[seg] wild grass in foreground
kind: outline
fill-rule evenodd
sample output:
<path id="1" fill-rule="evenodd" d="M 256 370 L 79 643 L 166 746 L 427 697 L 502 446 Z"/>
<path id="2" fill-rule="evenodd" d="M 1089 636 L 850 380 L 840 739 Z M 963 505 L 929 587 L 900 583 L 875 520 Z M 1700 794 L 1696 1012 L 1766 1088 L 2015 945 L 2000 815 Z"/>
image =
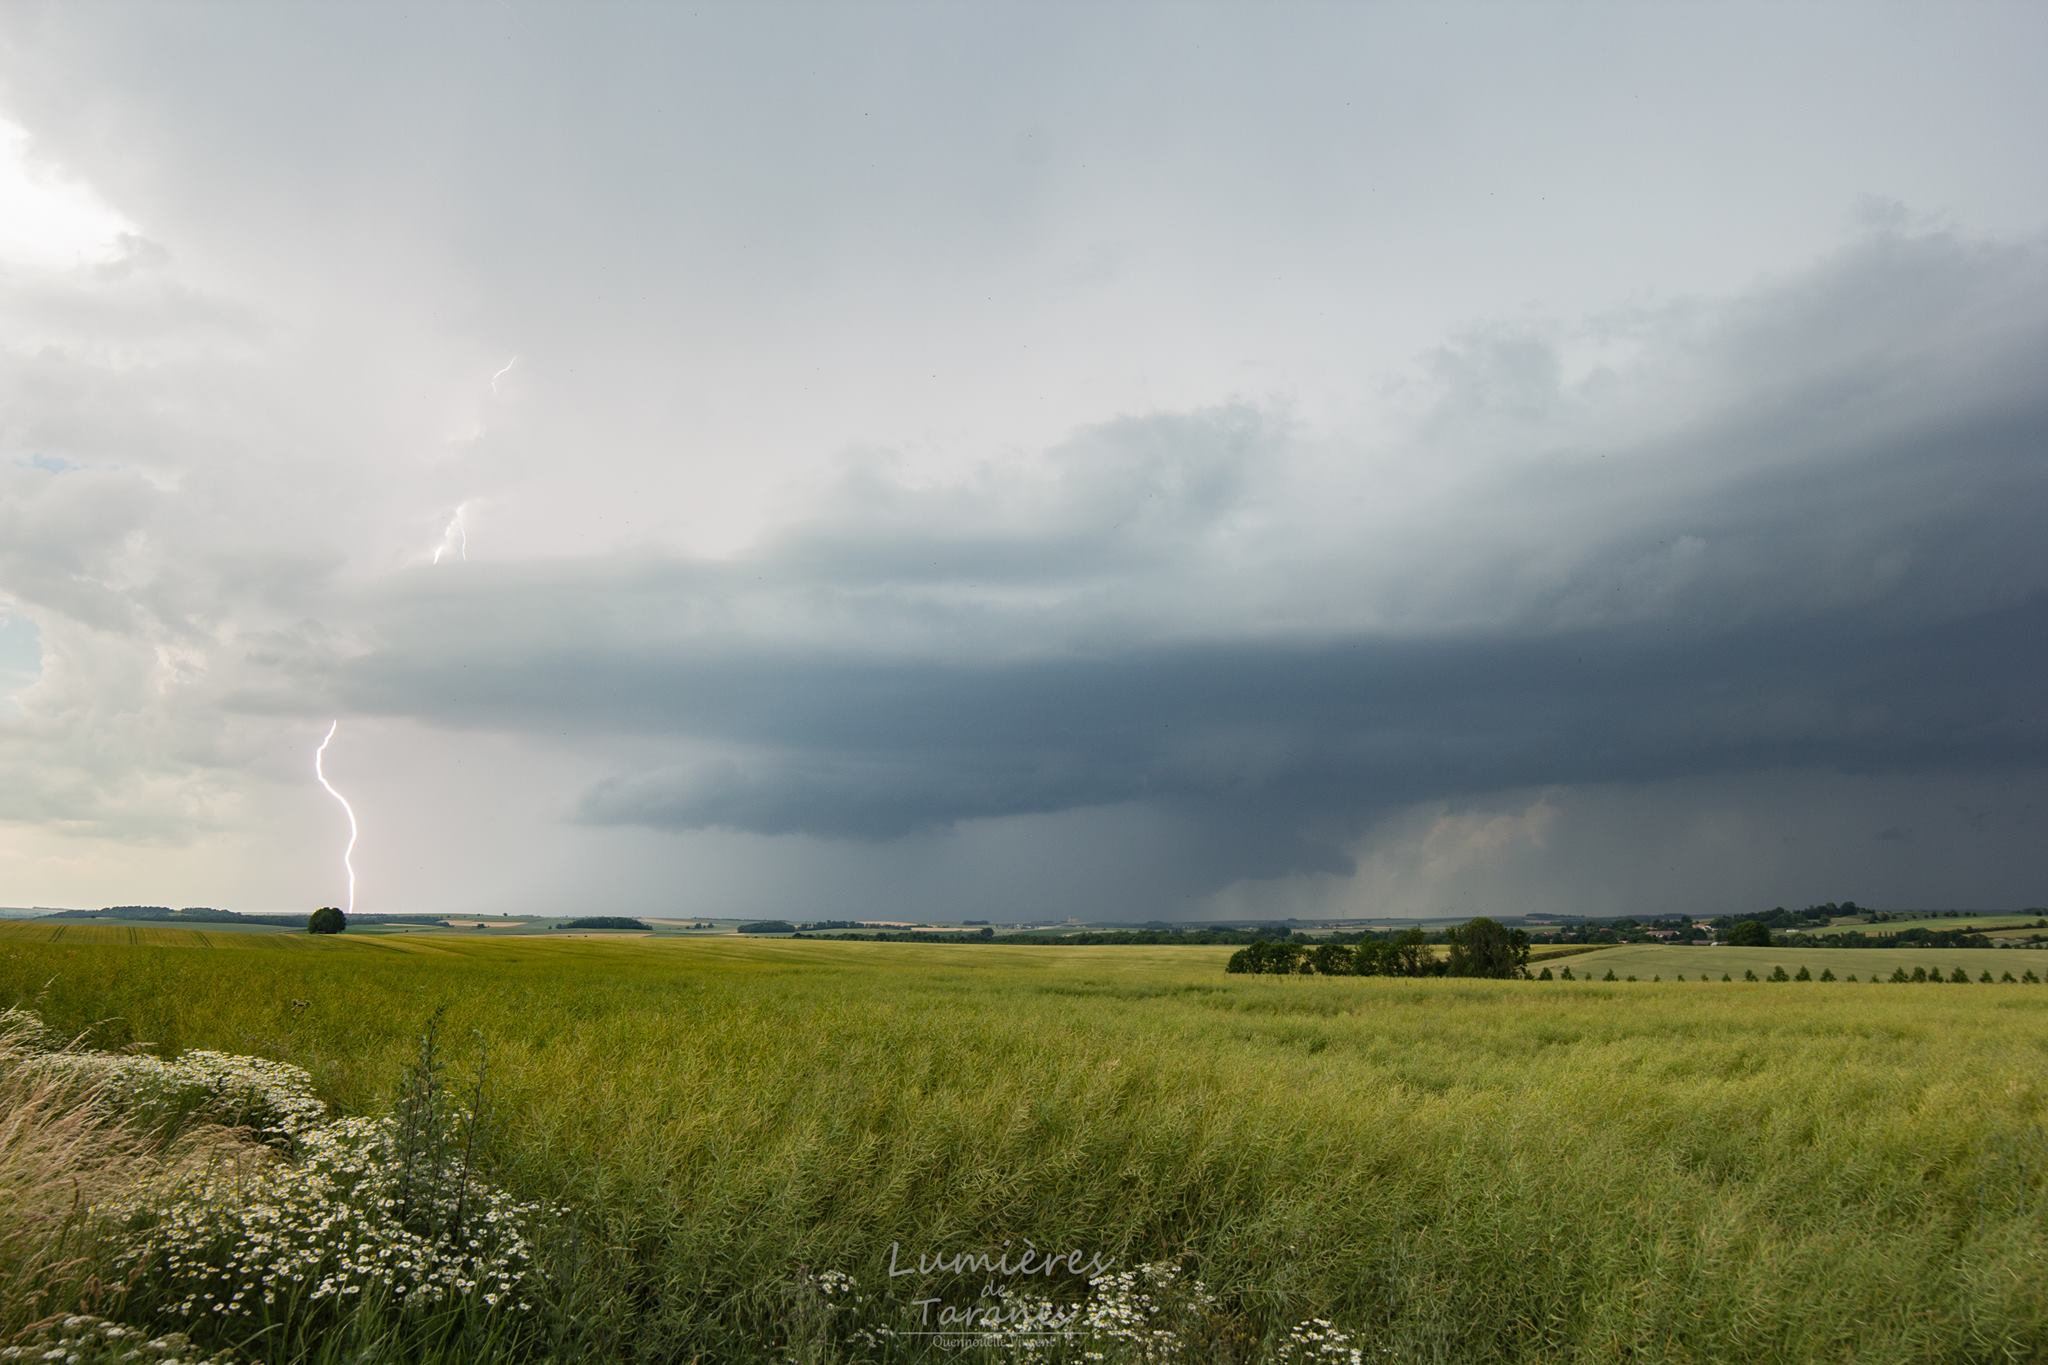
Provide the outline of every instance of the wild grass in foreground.
<path id="1" fill-rule="evenodd" d="M 906 1334 L 937 1306 L 970 1311 L 1031 1287 L 948 1273 L 890 1275 L 891 1259 L 1007 1248 L 1078 1249 L 1142 1278 L 1165 1268 L 1209 1299 L 1205 1307 L 1153 1295 L 1197 1360 L 1280 1360 L 1325 1318 L 1348 1350 L 1387 1360 L 2026 1360 L 2048 1354 L 2048 991 L 1449 981 L 1224 976 L 1225 949 L 1067 949 L 726 941 L 555 942 L 421 937 L 190 947 L 12 940 L 0 931 L 0 1000 L 32 997 L 48 1022 L 108 1047 L 139 1041 L 268 1056 L 306 1067 L 323 1099 L 375 1113 L 415 1054 L 419 1020 L 445 1006 L 448 1036 L 490 1040 L 502 1128 L 500 1180 L 515 1196 L 577 1211 L 575 1354 L 604 1360 L 913 1359 L 935 1348 Z M 1051 1297 L 1086 1302 L 1096 1289 L 1064 1279 Z M 853 1315 L 822 1284 L 861 1298 Z"/>
<path id="2" fill-rule="evenodd" d="M 390 1116 L 334 1119 L 297 1068 L 263 1059 L 196 1051 L 171 1059 L 66 1046 L 32 1014 L 0 1010 L 0 1098 L 9 1117 L 0 1138 L 8 1201 L 0 1207 L 0 1268 L 11 1291 L 0 1314 L 0 1360 L 142 1359 L 199 1360 L 419 1359 L 458 1346 L 464 1359 L 531 1356 L 545 1339 L 531 1239 L 543 1215 L 483 1179 L 477 1113 L 450 1103 L 431 1028 Z"/>

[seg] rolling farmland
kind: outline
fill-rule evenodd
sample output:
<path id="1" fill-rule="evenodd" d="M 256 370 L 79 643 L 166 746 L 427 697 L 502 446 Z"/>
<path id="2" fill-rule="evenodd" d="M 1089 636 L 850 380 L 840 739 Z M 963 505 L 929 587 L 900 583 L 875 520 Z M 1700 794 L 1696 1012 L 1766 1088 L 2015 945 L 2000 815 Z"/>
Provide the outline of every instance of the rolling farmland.
<path id="1" fill-rule="evenodd" d="M 124 925 L 0 928 L 0 1002 L 29 1001 L 53 1027 L 108 1047 L 217 1048 L 295 1061 L 346 1111 L 384 1106 L 428 1016 L 441 1010 L 446 1038 L 488 1045 L 507 1186 L 574 1209 L 591 1254 L 564 1284 L 605 1357 L 759 1359 L 789 1311 L 763 1288 L 827 1267 L 887 1298 L 890 1246 L 1089 1246 L 1121 1264 L 1180 1262 L 1212 1286 L 1231 1340 L 1258 1342 L 1311 1315 L 1343 1322 L 1399 1360 L 2020 1359 L 2048 1350 L 2048 1280 L 2040 1272 L 2048 1188 L 2048 987 L 1696 983 L 1696 971 L 1806 963 L 1867 972 L 1896 962 L 2034 964 L 2034 953 L 1618 948 L 1562 959 L 1579 973 L 1642 974 L 1638 983 L 1225 976 L 1226 948 L 1070 948 L 639 938 L 129 933 Z"/>

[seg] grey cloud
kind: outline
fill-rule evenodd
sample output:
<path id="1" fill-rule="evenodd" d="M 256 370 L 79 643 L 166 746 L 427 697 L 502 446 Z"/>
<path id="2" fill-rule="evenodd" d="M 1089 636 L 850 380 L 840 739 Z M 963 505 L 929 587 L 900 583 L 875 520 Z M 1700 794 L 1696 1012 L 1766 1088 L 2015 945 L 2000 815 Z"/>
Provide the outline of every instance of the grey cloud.
<path id="1" fill-rule="evenodd" d="M 662 904 L 685 860 L 719 896 L 803 898 L 846 882 L 937 910 L 996 881 L 1018 909 L 1048 886 L 1099 913 L 1293 881 L 1305 900 L 1377 867 L 1422 903 L 1432 874 L 1389 859 L 1373 830 L 1452 856 L 1499 841 L 1564 897 L 1646 857 L 1572 826 L 1597 819 L 1652 845 L 1657 821 L 1703 848 L 1731 821 L 1786 876 L 1856 855 L 1968 879 L 1967 846 L 2017 884 L 2042 866 L 2010 828 L 2040 754 L 2039 664 L 2048 299 L 2038 161 L 2040 13 L 1905 11 L 1841 44 L 1849 7 L 1748 14 L 1571 26 L 1532 10 L 1467 27 L 1392 8 L 1186 13 L 1185 7 L 885 9 L 426 7 L 395 21 L 383 10 L 27 3 L 0 26 L 0 115 L 29 130 L 33 153 L 136 227 L 102 266 L 0 273 L 0 609 L 33 623 L 39 671 L 0 705 L 0 803 L 46 900 L 127 860 L 145 897 L 215 903 L 255 884 L 294 898 L 324 861 L 334 810 L 302 772 L 311 736 L 340 714 L 370 821 L 369 884 L 488 899 L 546 868 L 578 895 L 593 866 Z M 471 508 L 472 562 L 427 564 L 455 506 Z M 184 839 L 190 859 L 128 858 L 130 842 Z M 1785 764 L 1837 775 L 1779 801 Z M 1856 239 L 1828 253 L 1829 225 L 1861 201 Z M 1965 232 L 1899 206 L 1939 205 Z"/>
<path id="2" fill-rule="evenodd" d="M 1378 819 L 1351 847 L 1357 864 L 1343 877 L 1307 876 L 1239 885 L 1216 899 L 1223 917 L 1284 914 L 1317 917 L 1335 914 L 1434 915 L 1486 911 L 1704 913 L 1844 899 L 1896 908 L 2021 906 L 2040 903 L 2035 824 L 2048 800 L 2048 773 L 1918 772 L 1886 776 L 1766 767 L 1741 774 L 1529 789 L 1421 803 Z M 1933 834 L 1963 791 L 1996 800 L 2001 815 L 1978 836 L 1965 841 Z M 1929 835 L 1906 842 L 1873 841 L 1871 830 L 1889 815 Z M 1558 868 L 1598 868 L 1597 879 L 1577 882 Z"/>
<path id="3" fill-rule="evenodd" d="M 1716 335 L 1726 349 L 1813 327 L 1812 315 L 1856 310 L 1896 271 L 1951 281 L 1890 316 L 1903 335 L 1857 335 L 1878 372 L 1810 354 L 1780 389 L 1690 413 L 1675 431 L 1616 432 L 1509 474 L 1499 504 L 1472 504 L 1464 534 L 1407 539 L 1402 550 L 1440 563 L 1445 622 L 1358 623 L 1342 601 L 1348 580 L 1373 594 L 1385 557 L 1340 541 L 1253 547 L 1213 533 L 1271 492 L 1287 431 L 1242 411 L 1111 425 L 1080 438 L 1020 488 L 1000 481 L 930 494 L 869 482 L 832 510 L 737 562 L 479 573 L 378 600 L 370 650 L 336 666 L 333 696 L 350 709 L 431 715 L 446 725 L 612 731 L 716 747 L 726 756 L 629 770 L 588 788 L 575 807 L 584 823 L 873 841 L 1047 812 L 1142 804 L 1177 820 L 1208 884 L 1346 869 L 1356 831 L 1392 809 L 1534 785 L 1648 783 L 1793 768 L 1854 774 L 2048 770 L 2048 727 L 2034 682 L 2048 665 L 2048 569 L 2032 545 L 2048 506 L 2048 402 L 2031 378 L 2048 362 L 2048 317 L 2002 306 L 1985 332 L 1963 327 L 1953 289 L 1987 300 L 2014 264 L 1959 268 L 1984 254 L 1939 237 L 1861 247 L 1787 289 L 1787 323 L 1752 299 Z M 1288 596 L 1305 566 L 1323 578 L 1307 612 Z M 1957 351 L 1980 359 L 1960 395 L 1950 385 Z M 1738 362 L 1713 350 L 1694 362 L 1709 371 Z M 1125 552 L 1119 524 L 1150 516 Z"/>
<path id="4" fill-rule="evenodd" d="M 1143 793 L 1099 767 L 1016 753 L 997 757 L 961 756 L 942 764 L 923 764 L 887 756 L 823 755 L 742 766 L 725 759 L 687 770 L 644 773 L 599 782 L 581 797 L 577 815 L 592 824 L 634 824 L 667 829 L 726 829 L 766 835 L 799 834 L 866 840 L 893 839 L 971 819 L 1048 813 L 1116 803 Z"/>
<path id="5" fill-rule="evenodd" d="M 989 668 L 823 658 L 643 658 L 634 665 L 544 654 L 430 670 L 384 681 L 405 695 L 441 694 L 441 716 L 485 725 L 526 723 L 566 694 L 597 724 L 676 733 L 808 758 L 722 768 L 712 777 L 660 774 L 602 786 L 582 806 L 595 821 L 880 837 L 959 820 L 1140 799 L 1220 812 L 1286 811 L 1296 820 L 1539 782 L 1609 781 L 1798 764 L 1873 772 L 1955 765 L 1998 769 L 2048 763 L 2048 739 L 2031 682 L 2048 658 L 2048 601 L 1909 632 L 1867 620 L 1809 621 L 1676 639 L 1655 626 L 1532 638 L 1190 646 Z"/>
<path id="6" fill-rule="evenodd" d="M 1272 415 L 1242 404 L 1204 412 L 1117 419 L 1082 432 L 1048 453 L 1035 477 L 987 470 L 974 480 L 937 490 L 910 489 L 877 471 L 856 467 L 824 491 L 819 511 L 767 538 L 755 557 L 777 574 L 815 577 L 821 581 L 949 581 L 971 585 L 1085 578 L 1142 571 L 1200 554 L 1201 542 L 1250 509 L 1260 461 L 1282 458 L 1287 432 Z"/>

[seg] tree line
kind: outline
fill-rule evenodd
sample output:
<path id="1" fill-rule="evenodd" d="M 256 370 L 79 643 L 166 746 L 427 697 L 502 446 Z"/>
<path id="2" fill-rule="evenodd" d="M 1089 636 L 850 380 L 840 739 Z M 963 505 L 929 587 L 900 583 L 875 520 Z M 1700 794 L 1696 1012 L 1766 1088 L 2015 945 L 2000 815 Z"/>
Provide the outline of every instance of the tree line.
<path id="1" fill-rule="evenodd" d="M 1808 932 L 1779 935 L 1772 932 L 1770 925 L 1759 919 L 1746 919 L 1736 923 L 1727 930 L 1725 946 L 1749 947 L 1794 946 L 1805 948 L 1991 948 L 1999 946 L 1982 931 L 1971 925 L 1956 929 L 1935 929 L 1912 927 L 1892 932 L 1872 932 L 1856 929 L 1827 933 Z M 2032 927 L 2048 928 L 2048 920 L 2038 920 Z"/>
<path id="2" fill-rule="evenodd" d="M 1963 967 L 1953 967 L 1946 976 L 1940 967 L 1917 966 L 1909 970 L 1900 965 L 1886 978 L 1873 971 L 1867 982 L 1969 984 L 2041 984 L 2041 978 L 2030 968 L 2017 977 L 2008 969 L 1995 979 L 1987 967 L 1973 979 Z M 1768 976 L 1759 977 L 1754 969 L 1745 969 L 1740 979 L 1745 982 L 1834 982 L 1839 980 L 1831 968 L 1824 967 L 1817 975 L 1803 964 L 1796 973 L 1787 973 L 1783 965 L 1775 965 Z M 1568 964 L 1554 978 L 1550 966 L 1543 967 L 1536 980 L 1597 980 L 1590 974 L 1577 978 Z M 1618 977 L 1610 966 L 1598 982 L 1639 981 L 1637 976 Z M 1703 970 L 1696 978 L 1700 983 L 1712 980 L 1711 975 Z M 1840 980 L 1849 983 L 1858 983 L 1858 976 L 1852 972 Z M 1718 978 L 1724 983 L 1736 980 L 1727 971 Z M 1674 978 L 1680 983 L 1688 980 L 1683 972 Z M 1651 982 L 1661 982 L 1661 975 L 1654 975 Z"/>
<path id="3" fill-rule="evenodd" d="M 1325 941 L 1311 944 L 1292 940 L 1255 942 L 1238 950 L 1226 962 L 1227 973 L 1421 977 L 1432 976 L 1503 978 L 1527 977 L 1530 952 L 1530 937 L 1522 930 L 1510 930 L 1490 918 L 1481 917 L 1442 932 L 1447 951 L 1438 955 L 1423 930 L 1411 929 L 1385 937 L 1364 937 L 1355 942 Z"/>

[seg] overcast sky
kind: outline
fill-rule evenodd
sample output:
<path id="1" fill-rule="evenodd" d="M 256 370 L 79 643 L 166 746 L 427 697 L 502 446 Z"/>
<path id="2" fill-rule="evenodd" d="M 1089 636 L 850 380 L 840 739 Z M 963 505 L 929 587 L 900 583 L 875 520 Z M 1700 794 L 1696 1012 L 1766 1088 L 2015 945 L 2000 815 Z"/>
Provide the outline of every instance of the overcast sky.
<path id="1" fill-rule="evenodd" d="M 818 6 L 55 4 L 0 2 L 0 905 L 158 903 L 294 910 L 343 899 L 346 818 L 312 773 L 329 722 L 328 775 L 357 811 L 358 910 L 1146 918 L 1737 910 L 1822 900 L 1982 908 L 2048 904 L 2048 174 L 2048 10 L 2038 6 Z"/>

